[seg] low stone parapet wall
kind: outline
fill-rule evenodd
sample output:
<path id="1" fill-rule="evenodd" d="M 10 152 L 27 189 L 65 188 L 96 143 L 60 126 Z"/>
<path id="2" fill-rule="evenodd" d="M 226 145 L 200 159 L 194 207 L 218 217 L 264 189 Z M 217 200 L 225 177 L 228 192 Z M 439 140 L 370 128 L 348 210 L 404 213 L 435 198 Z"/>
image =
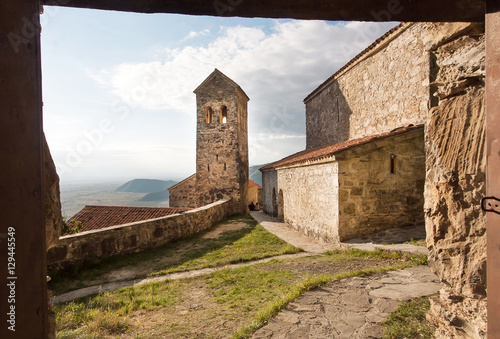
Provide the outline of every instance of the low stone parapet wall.
<path id="1" fill-rule="evenodd" d="M 120 225 L 98 230 L 87 231 L 75 234 L 60 237 L 58 244 L 49 250 L 47 254 L 47 261 L 50 268 L 59 268 L 94 258 L 100 258 L 136 252 L 153 247 L 200 232 L 209 228 L 214 224 L 226 218 L 231 210 L 231 200 L 220 200 L 220 201 L 180 214 L 171 215 L 159 218 Z"/>

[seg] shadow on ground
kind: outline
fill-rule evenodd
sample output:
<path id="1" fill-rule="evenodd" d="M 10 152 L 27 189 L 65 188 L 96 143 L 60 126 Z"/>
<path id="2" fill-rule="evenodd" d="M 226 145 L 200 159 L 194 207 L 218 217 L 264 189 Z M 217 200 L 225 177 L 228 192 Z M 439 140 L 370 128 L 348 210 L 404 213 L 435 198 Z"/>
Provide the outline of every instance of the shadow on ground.
<path id="1" fill-rule="evenodd" d="M 251 216 L 239 216 L 231 217 L 205 231 L 186 238 L 170 242 L 163 245 L 136 253 L 100 259 L 91 259 L 81 263 L 77 263 L 64 269 L 49 272 L 50 279 L 49 288 L 57 295 L 72 290 L 94 285 L 106 283 L 110 281 L 119 281 L 142 278 L 153 272 L 163 270 L 176 268 L 188 262 L 204 256 L 208 253 L 222 248 L 237 241 L 253 231 L 257 223 Z"/>

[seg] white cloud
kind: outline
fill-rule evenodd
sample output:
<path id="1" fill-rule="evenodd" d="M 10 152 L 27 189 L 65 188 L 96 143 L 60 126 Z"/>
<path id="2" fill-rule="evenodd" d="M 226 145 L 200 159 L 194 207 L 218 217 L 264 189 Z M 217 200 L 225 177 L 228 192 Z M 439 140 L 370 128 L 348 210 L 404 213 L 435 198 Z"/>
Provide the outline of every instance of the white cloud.
<path id="1" fill-rule="evenodd" d="M 320 21 L 294 21 L 282 22 L 276 21 L 270 33 L 255 27 L 222 27 L 218 36 L 206 46 L 190 46 L 172 49 L 167 48 L 161 53 L 162 59 L 147 63 L 124 63 L 91 75 L 97 81 L 111 90 L 129 105 L 136 108 L 173 110 L 191 115 L 195 114 L 195 98 L 193 91 L 216 67 L 239 84 L 250 98 L 249 108 L 250 156 L 252 164 L 278 159 L 289 154 L 280 152 L 294 152 L 304 148 L 305 122 L 304 97 L 364 48 L 389 29 L 393 27 L 395 23 L 367 23 L 357 22 L 336 25 Z M 183 40 L 210 34 L 209 29 L 198 32 L 190 32 Z M 279 140 L 272 144 L 270 140 Z"/>
<path id="2" fill-rule="evenodd" d="M 190 31 L 188 35 L 180 41 L 184 41 L 183 42 L 197 37 L 200 36 L 207 36 L 211 33 L 209 29 L 204 29 L 204 30 L 196 32 L 194 31 Z"/>

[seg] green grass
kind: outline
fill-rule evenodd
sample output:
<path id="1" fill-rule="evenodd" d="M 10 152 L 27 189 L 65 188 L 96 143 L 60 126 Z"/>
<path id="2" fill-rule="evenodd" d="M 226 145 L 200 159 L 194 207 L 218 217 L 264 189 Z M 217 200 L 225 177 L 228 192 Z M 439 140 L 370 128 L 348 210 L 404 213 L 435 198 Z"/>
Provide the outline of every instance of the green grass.
<path id="1" fill-rule="evenodd" d="M 104 259 L 94 259 L 73 265 L 67 269 L 49 272 L 52 279 L 49 288 L 57 295 L 76 289 L 92 285 L 92 281 L 101 278 L 108 272 L 122 268 L 135 266 L 151 268 L 148 273 L 136 275 L 132 278 L 142 278 L 148 275 L 153 276 L 174 272 L 221 266 L 232 263 L 248 261 L 284 254 L 296 253 L 301 251 L 268 232 L 249 216 L 234 216 L 222 222 L 242 222 L 250 226 L 240 230 L 224 232 L 218 239 L 207 239 L 203 237 L 209 230 L 187 238 L 134 254 L 122 255 Z M 161 259 L 171 258 L 170 262 L 166 263 Z M 100 285 L 106 281 L 99 281 Z"/>
<path id="2" fill-rule="evenodd" d="M 130 326 L 130 322 L 126 317 L 131 313 L 141 310 L 151 311 L 156 309 L 172 307 L 179 301 L 180 295 L 178 289 L 180 282 L 167 280 L 162 282 L 124 288 L 111 292 L 103 293 L 93 296 L 82 298 L 78 300 L 64 304 L 60 304 L 53 306 L 56 313 L 56 323 L 59 330 L 58 337 L 64 337 L 64 338 L 86 334 L 90 334 L 94 337 L 98 337 L 115 334 L 126 333 Z"/>
<path id="3" fill-rule="evenodd" d="M 398 305 L 397 310 L 389 315 L 388 319 L 384 325 L 384 339 L 393 339 L 416 338 L 431 339 L 435 330 L 424 318 L 430 307 L 429 297 L 424 297 L 408 301 L 404 301 Z"/>
<path id="4" fill-rule="evenodd" d="M 171 273 L 218 266 L 260 259 L 278 255 L 298 253 L 302 250 L 288 244 L 279 238 L 265 230 L 262 226 L 257 225 L 250 231 L 243 235 L 238 231 L 229 231 L 224 233 L 223 237 L 214 241 L 202 250 L 194 250 L 189 253 L 189 259 L 177 266 L 151 273 L 150 276 L 156 276 Z"/>
<path id="5" fill-rule="evenodd" d="M 405 244 L 410 244 L 416 246 L 420 246 L 427 247 L 426 239 L 415 239 L 411 238 L 410 240 L 405 242 Z"/>
<path id="6" fill-rule="evenodd" d="M 304 258 L 273 260 L 272 262 L 233 269 L 226 269 L 207 275 L 194 278 L 160 282 L 125 288 L 115 291 L 81 299 L 76 301 L 56 306 L 58 337 L 100 337 L 125 335 L 139 338 L 156 337 L 165 337 L 206 338 L 221 337 L 248 338 L 287 305 L 306 291 L 335 280 L 356 276 L 360 276 L 418 265 L 424 263 L 422 256 L 414 256 L 397 252 L 348 250 L 332 252 L 326 255 Z M 304 263 L 363 261 L 368 261 L 393 263 L 382 267 L 373 267 L 331 274 L 306 272 L 284 268 L 286 263 L 295 263 L 297 267 L 302 267 Z M 145 322 L 154 319 L 154 314 L 159 314 L 159 321 L 151 323 L 147 331 L 137 324 L 134 317 L 142 316 Z M 220 324 L 224 324 L 224 332 L 222 332 Z M 180 314 L 181 309 L 187 310 Z"/>
<path id="7" fill-rule="evenodd" d="M 325 255 L 333 257 L 333 260 L 340 260 L 345 261 L 363 258 L 371 258 L 386 259 L 395 260 L 408 261 L 416 265 L 427 265 L 428 263 L 426 255 L 420 254 L 415 254 L 407 252 L 391 251 L 387 251 L 377 248 L 372 251 L 367 251 L 354 248 L 350 248 L 346 250 L 338 250 L 325 252 Z"/>

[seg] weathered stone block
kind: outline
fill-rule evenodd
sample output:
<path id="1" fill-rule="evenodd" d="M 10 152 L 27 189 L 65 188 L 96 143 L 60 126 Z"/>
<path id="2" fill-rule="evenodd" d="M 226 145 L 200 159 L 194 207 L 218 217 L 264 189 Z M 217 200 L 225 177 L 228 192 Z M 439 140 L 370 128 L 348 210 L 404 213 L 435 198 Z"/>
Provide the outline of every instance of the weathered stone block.
<path id="1" fill-rule="evenodd" d="M 480 200 L 485 194 L 484 105 L 484 84 L 480 82 L 462 83 L 460 80 L 470 76 L 475 77 L 484 73 L 484 37 L 477 31 L 481 24 L 455 24 L 447 27 L 457 29 L 451 37 L 439 39 L 439 43 L 432 46 L 432 57 L 436 66 L 430 77 L 440 84 L 437 90 L 439 100 L 433 100 L 435 107 L 431 110 L 428 119 L 426 130 L 427 169 L 425 191 L 425 214 L 430 267 L 449 287 L 441 292 L 440 296 L 433 299 L 429 320 L 438 327 L 437 338 L 469 337 L 474 338 L 484 338 L 486 330 L 486 231 L 485 215 L 480 208 Z M 462 84 L 459 91 L 455 91 L 457 82 Z"/>
<path id="2" fill-rule="evenodd" d="M 351 196 L 358 196 L 362 195 L 363 191 L 363 188 L 361 187 L 353 187 L 350 192 Z"/>

